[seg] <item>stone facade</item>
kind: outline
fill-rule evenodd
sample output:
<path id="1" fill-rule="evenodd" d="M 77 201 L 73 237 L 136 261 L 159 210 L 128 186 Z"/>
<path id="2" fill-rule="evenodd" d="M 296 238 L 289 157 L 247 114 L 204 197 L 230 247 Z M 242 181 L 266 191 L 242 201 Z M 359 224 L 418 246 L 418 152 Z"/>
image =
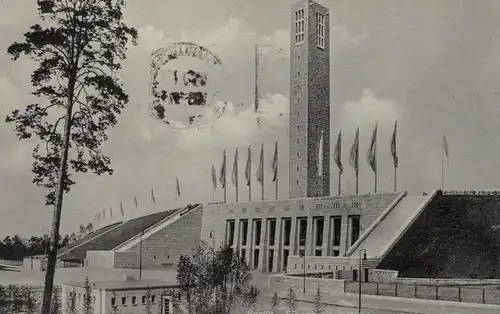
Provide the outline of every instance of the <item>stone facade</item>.
<path id="1" fill-rule="evenodd" d="M 147 288 L 92 288 L 91 293 L 93 314 L 110 314 L 114 313 L 113 306 L 117 309 L 118 313 L 146 313 L 146 301 Z M 150 286 L 151 296 L 150 304 L 152 313 L 174 313 L 178 314 L 185 313 L 180 309 L 175 309 L 172 302 L 173 294 L 177 288 L 167 287 L 162 287 Z M 85 288 L 80 285 L 76 285 L 69 283 L 62 286 L 63 313 L 66 313 L 71 292 L 75 294 L 75 305 L 78 312 L 83 312 L 83 308 L 85 293 Z M 164 311 L 164 306 L 169 306 L 169 309 Z M 166 298 L 170 301 L 165 302 Z"/>
<path id="2" fill-rule="evenodd" d="M 282 297 L 286 297 L 289 287 L 295 292 L 297 296 L 303 295 L 304 283 L 304 279 L 299 277 L 280 275 L 271 275 L 269 278 L 270 287 Z M 313 278 L 305 278 L 305 287 L 306 295 L 314 295 L 319 285 L 320 291 L 328 292 L 328 296 L 344 294 L 344 280 Z"/>
<path id="3" fill-rule="evenodd" d="M 200 207 L 189 212 L 176 221 L 166 226 L 143 241 L 142 246 L 143 258 L 142 263 L 144 269 L 157 269 L 166 267 L 176 265 L 181 255 L 191 255 L 193 250 L 201 244 L 200 239 L 200 232 L 202 223 L 203 209 Z M 115 257 L 115 265 L 130 266 L 125 268 L 138 268 L 138 258 L 141 248 L 140 242 L 125 252 L 133 259 L 121 262 Z"/>
<path id="4" fill-rule="evenodd" d="M 307 256 L 313 256 L 319 254 L 323 256 L 343 255 L 352 244 L 352 228 L 350 221 L 355 218 L 359 220 L 359 236 L 376 220 L 379 215 L 399 197 L 399 193 L 380 193 L 376 194 L 355 195 L 302 199 L 283 200 L 232 204 L 208 204 L 203 210 L 201 240 L 212 245 L 213 241 L 217 246 L 230 240 L 231 236 L 228 231 L 232 230 L 233 245 L 241 255 L 245 255 L 245 259 L 250 266 L 265 272 L 279 272 L 284 270 L 288 256 L 298 255 L 303 250 Z M 300 229 L 299 222 L 303 220 L 307 221 L 305 239 L 301 244 L 299 240 Z M 321 245 L 317 246 L 318 227 L 317 222 L 323 218 L 322 238 Z M 257 227 L 260 223 L 260 244 L 255 246 Z M 274 245 L 270 239 L 271 223 L 275 225 Z M 289 241 L 285 241 L 285 223 L 289 226 Z M 335 219 L 339 224 L 340 230 L 333 232 Z M 243 240 L 243 230 L 246 224 L 246 240 Z M 339 236 L 334 243 L 334 233 Z M 210 238 L 211 231 L 215 237 Z"/>
<path id="5" fill-rule="evenodd" d="M 289 151 L 289 188 L 290 198 L 297 198 L 323 196 L 330 196 L 330 106 L 329 15 L 328 9 L 312 1 L 308 0 L 292 5 L 291 19 L 290 83 Z M 318 145 L 323 133 L 323 171 L 321 176 L 318 175 Z M 319 43 L 319 35 L 323 39 Z M 321 30 L 318 35 L 319 27 Z"/>

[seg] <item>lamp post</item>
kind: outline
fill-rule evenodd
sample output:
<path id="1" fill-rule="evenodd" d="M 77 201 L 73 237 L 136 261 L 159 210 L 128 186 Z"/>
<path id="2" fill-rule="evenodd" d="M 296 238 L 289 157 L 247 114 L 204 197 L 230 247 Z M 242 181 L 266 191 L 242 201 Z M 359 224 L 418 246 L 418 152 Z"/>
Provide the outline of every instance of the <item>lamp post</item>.
<path id="1" fill-rule="evenodd" d="M 359 301 L 359 309 L 358 313 L 361 314 L 361 304 L 362 284 L 362 275 L 361 277 L 362 269 L 362 262 L 363 260 L 367 260 L 366 251 L 366 249 L 360 249 L 359 260 Z M 362 254 L 363 252 L 363 256 Z"/>
<path id="2" fill-rule="evenodd" d="M 303 293 L 305 296 L 306 279 L 306 272 L 305 267 L 306 269 L 305 256 L 305 251 L 301 251 L 299 256 L 303 258 Z"/>

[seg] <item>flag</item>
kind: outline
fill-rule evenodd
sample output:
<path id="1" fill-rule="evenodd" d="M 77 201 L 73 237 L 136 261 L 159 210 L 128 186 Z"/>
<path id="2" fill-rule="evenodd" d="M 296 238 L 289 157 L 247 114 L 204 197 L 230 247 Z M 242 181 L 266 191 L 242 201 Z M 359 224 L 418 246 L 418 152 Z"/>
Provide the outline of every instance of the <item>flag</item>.
<path id="1" fill-rule="evenodd" d="M 397 151 L 396 147 L 397 147 L 396 143 L 397 133 L 397 121 L 395 121 L 394 126 L 392 137 L 390 145 L 391 155 L 392 153 L 394 167 L 397 168 L 398 166 L 398 160 Z"/>
<path id="2" fill-rule="evenodd" d="M 151 190 L 151 200 L 154 205 L 156 201 L 154 193 L 154 189 L 152 187 Z"/>
<path id="3" fill-rule="evenodd" d="M 444 153 L 446 157 L 447 161 L 448 166 L 449 164 L 450 159 L 449 156 L 449 149 L 447 140 L 445 135 L 443 135 L 443 147 Z"/>
<path id="4" fill-rule="evenodd" d="M 226 150 L 224 149 L 223 153 L 223 157 L 222 161 L 220 178 L 221 187 L 224 188 L 226 187 Z"/>
<path id="5" fill-rule="evenodd" d="M 136 195 L 134 193 L 134 201 L 136 209 L 138 209 L 138 203 Z"/>
<path id="6" fill-rule="evenodd" d="M 217 188 L 217 179 L 216 174 L 215 165 L 212 165 L 212 176 L 213 190 L 216 190 Z"/>
<path id="7" fill-rule="evenodd" d="M 122 216 L 124 216 L 124 211 L 123 204 L 120 200 L 120 211 Z"/>
<path id="8" fill-rule="evenodd" d="M 359 127 L 358 127 L 355 134 L 355 138 L 351 148 L 349 162 L 354 168 L 357 174 L 359 170 Z"/>
<path id="9" fill-rule="evenodd" d="M 236 151 L 235 151 L 233 167 L 232 176 L 232 182 L 235 187 L 238 187 L 238 149 L 236 146 Z"/>
<path id="10" fill-rule="evenodd" d="M 368 158 L 368 162 L 372 170 L 376 173 L 377 171 L 377 135 L 378 123 L 376 123 L 373 132 L 369 149 L 367 157 Z"/>
<path id="11" fill-rule="evenodd" d="M 256 173 L 257 180 L 262 186 L 264 182 L 264 149 L 263 142 L 261 146 L 260 162 Z"/>
<path id="12" fill-rule="evenodd" d="M 343 171 L 343 168 L 341 160 L 341 129 L 339 132 L 337 141 L 334 152 L 334 159 L 338 167 L 340 173 L 344 172 Z"/>
<path id="13" fill-rule="evenodd" d="M 251 146 L 249 145 L 248 149 L 248 153 L 246 166 L 245 171 L 246 181 L 247 181 L 246 185 L 249 186 L 251 185 Z"/>
<path id="14" fill-rule="evenodd" d="M 323 151 L 324 142 L 323 137 L 323 131 L 321 131 L 321 133 L 317 146 L 317 169 L 318 173 L 317 174 L 318 176 L 322 176 L 323 174 L 323 158 L 324 160 Z"/>
<path id="15" fill-rule="evenodd" d="M 182 195 L 180 193 L 180 186 L 179 179 L 180 178 L 176 177 L 176 184 L 177 192 L 177 196 L 178 196 Z"/>
<path id="16" fill-rule="evenodd" d="M 277 139 L 275 143 L 275 148 L 274 155 L 272 161 L 273 178 L 272 182 L 274 182 L 277 180 L 278 172 L 278 144 Z"/>
<path id="17" fill-rule="evenodd" d="M 112 216 L 113 211 L 112 213 L 112 207 L 110 207 L 109 211 L 110 209 L 110 218 L 112 218 L 113 214 Z"/>

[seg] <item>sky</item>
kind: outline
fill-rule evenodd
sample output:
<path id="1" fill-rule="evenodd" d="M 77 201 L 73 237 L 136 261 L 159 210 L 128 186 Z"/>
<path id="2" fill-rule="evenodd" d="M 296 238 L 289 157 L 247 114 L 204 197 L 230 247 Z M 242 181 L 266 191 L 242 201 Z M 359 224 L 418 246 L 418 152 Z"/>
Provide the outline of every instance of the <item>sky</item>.
<path id="1" fill-rule="evenodd" d="M 243 182 L 247 145 L 253 146 L 253 199 L 261 198 L 255 177 L 260 143 L 265 145 L 265 199 L 275 199 L 275 188 L 271 180 L 271 158 L 275 139 L 279 144 L 279 198 L 288 197 L 288 127 L 290 7 L 294 0 L 192 0 L 188 1 L 128 0 L 124 21 L 139 30 L 139 44 L 129 50 L 120 75 L 131 100 L 119 119 L 119 124 L 108 132 L 109 139 L 103 147 L 104 153 L 111 157 L 114 174 L 97 176 L 91 174 L 75 175 L 76 183 L 64 199 L 61 233 L 73 232 L 81 223 L 94 222 L 96 213 L 112 207 L 115 215 L 100 222 L 100 227 L 122 219 L 119 214 L 119 203 L 123 203 L 126 219 L 191 203 L 222 201 L 222 190 L 212 193 L 211 172 L 212 164 L 219 171 L 223 149 L 227 148 L 228 170 L 230 174 L 235 147 L 240 149 L 240 200 L 247 200 L 248 194 Z M 373 192 L 373 175 L 365 159 L 374 123 L 378 122 L 378 191 L 393 190 L 393 171 L 389 143 L 394 121 L 398 120 L 398 190 L 416 194 L 441 188 L 442 135 L 447 135 L 450 161 L 444 170 L 444 189 L 495 189 L 500 187 L 500 136 L 500 56 L 500 3 L 494 0 L 477 2 L 464 0 L 420 1 L 380 0 L 317 0 L 330 9 L 331 87 L 331 147 L 342 128 L 343 164 L 342 193 L 355 193 L 355 174 L 347 159 L 356 128 L 360 127 L 360 193 Z M 44 190 L 32 184 L 31 151 L 36 141 L 18 141 L 12 126 L 4 122 L 5 115 L 26 105 L 31 91 L 29 76 L 34 67 L 27 58 L 12 62 L 5 51 L 12 42 L 22 40 L 22 35 L 38 18 L 34 0 L 2 0 L 0 4 L 0 163 L 0 238 L 17 233 L 24 236 L 46 232 L 50 227 L 53 209 L 44 205 Z M 149 67 L 153 51 L 179 41 L 189 41 L 206 47 L 224 62 L 216 99 L 235 108 L 218 120 L 213 128 L 176 130 L 149 115 Z M 270 43 L 272 48 L 263 49 L 259 83 L 262 107 L 262 125 L 257 128 L 252 108 L 254 93 L 254 45 L 257 41 Z M 337 171 L 332 161 L 331 194 L 337 192 Z M 228 175 L 227 201 L 235 201 L 235 190 Z M 175 177 L 180 181 L 181 197 L 175 198 Z M 151 203 L 151 189 L 155 191 L 156 204 Z M 138 209 L 134 204 L 134 194 L 138 201 Z"/>

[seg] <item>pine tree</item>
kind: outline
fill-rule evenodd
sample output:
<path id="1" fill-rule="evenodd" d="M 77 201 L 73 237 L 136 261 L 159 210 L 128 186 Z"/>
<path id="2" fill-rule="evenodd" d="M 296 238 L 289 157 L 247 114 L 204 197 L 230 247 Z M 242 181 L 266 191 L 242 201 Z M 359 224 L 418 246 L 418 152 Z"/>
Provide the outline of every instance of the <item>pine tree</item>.
<path id="1" fill-rule="evenodd" d="M 14 124 L 18 138 L 22 140 L 39 138 L 32 154 L 33 160 L 33 183 L 47 189 L 45 204 L 54 206 L 54 210 L 42 307 L 41 314 L 49 314 L 50 310 L 58 246 L 61 240 L 59 232 L 64 193 L 69 191 L 74 183 L 74 174 L 93 172 L 99 175 L 106 173 L 112 174 L 110 158 L 102 153 L 102 143 L 107 140 L 107 130 L 117 124 L 117 118 L 128 102 L 129 98 L 121 83 L 118 74 L 122 67 L 121 61 L 125 59 L 129 40 L 136 44 L 137 31 L 123 23 L 125 0 L 36 0 L 40 21 L 31 26 L 23 35 L 25 39 L 21 42 L 15 42 L 8 47 L 7 52 L 16 61 L 22 54 L 27 56 L 38 65 L 31 76 L 33 88 L 32 94 L 38 100 L 14 111 L 6 118 L 6 122 Z"/>
<path id="2" fill-rule="evenodd" d="M 66 305 L 66 313 L 69 314 L 76 314 L 76 293 L 74 288 L 67 296 Z"/>
<path id="3" fill-rule="evenodd" d="M 86 277 L 84 286 L 85 288 L 84 298 L 83 303 L 83 314 L 94 314 L 92 295 L 92 291 L 88 277 Z"/>
<path id="4" fill-rule="evenodd" d="M 294 291 L 290 286 L 288 289 L 288 291 L 286 300 L 286 304 L 289 310 L 289 313 L 293 313 L 296 311 L 297 307 L 296 295 Z"/>
<path id="5" fill-rule="evenodd" d="M 146 291 L 146 302 L 145 306 L 144 311 L 145 314 L 152 314 L 152 291 L 150 286 L 149 285 Z"/>
<path id="6" fill-rule="evenodd" d="M 278 295 L 276 290 L 271 298 L 270 302 L 271 308 L 273 311 L 274 314 L 276 310 L 279 306 L 280 300 Z"/>
<path id="7" fill-rule="evenodd" d="M 323 313 L 325 309 L 325 306 L 323 302 L 319 285 L 318 285 L 316 293 L 314 296 L 313 301 L 314 302 L 313 313 Z"/>
<path id="8" fill-rule="evenodd" d="M 54 291 L 53 298 L 52 296 L 51 312 L 49 313 L 54 314 L 60 314 L 62 313 L 62 309 L 61 298 L 60 288 L 55 288 Z"/>

